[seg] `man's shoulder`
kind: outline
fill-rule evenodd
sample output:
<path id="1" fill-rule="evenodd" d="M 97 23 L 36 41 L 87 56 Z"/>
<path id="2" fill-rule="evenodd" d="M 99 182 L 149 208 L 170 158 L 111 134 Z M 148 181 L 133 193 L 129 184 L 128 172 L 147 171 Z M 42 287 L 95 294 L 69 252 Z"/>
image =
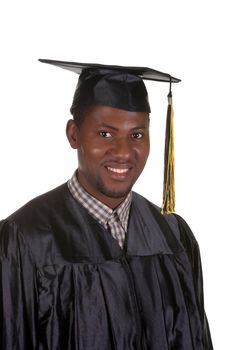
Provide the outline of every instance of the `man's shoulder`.
<path id="1" fill-rule="evenodd" d="M 25 221 L 29 222 L 35 220 L 35 218 L 43 217 L 43 214 L 47 213 L 47 215 L 55 208 L 59 207 L 66 196 L 68 192 L 68 188 L 66 183 L 65 183 L 53 189 L 34 198 L 25 204 L 20 208 L 16 211 L 7 217 L 4 221 L 13 222 L 17 224 Z"/>
<path id="2" fill-rule="evenodd" d="M 40 236 L 43 235 L 43 237 L 50 234 L 52 225 L 54 221 L 54 217 L 62 217 L 62 213 L 66 210 L 66 203 L 68 203 L 71 196 L 69 198 L 69 190 L 66 183 L 34 198 L 5 219 L 0 221 L 0 256 L 1 254 L 1 249 L 6 246 L 17 246 L 20 242 L 21 246 L 25 242 L 28 244 L 36 237 L 40 242 Z"/>
<path id="3" fill-rule="evenodd" d="M 136 204 L 140 209 L 140 211 L 144 212 L 144 210 L 149 210 L 154 218 L 155 215 L 157 219 L 158 218 L 162 220 L 165 220 L 169 225 L 177 230 L 178 225 L 177 218 L 176 214 L 173 213 L 169 214 L 162 214 L 161 211 L 161 207 L 160 207 L 149 200 L 140 194 L 133 192 L 133 199 Z"/>
<path id="4" fill-rule="evenodd" d="M 186 247 L 192 245 L 198 245 L 197 241 L 192 231 L 187 223 L 184 218 L 180 215 L 176 213 L 164 214 L 161 213 L 161 208 L 143 196 L 133 191 L 133 198 L 140 211 L 142 215 L 148 211 L 149 211 L 153 218 L 162 222 L 166 222 L 173 233 L 176 237 L 182 244 L 182 245 Z"/>

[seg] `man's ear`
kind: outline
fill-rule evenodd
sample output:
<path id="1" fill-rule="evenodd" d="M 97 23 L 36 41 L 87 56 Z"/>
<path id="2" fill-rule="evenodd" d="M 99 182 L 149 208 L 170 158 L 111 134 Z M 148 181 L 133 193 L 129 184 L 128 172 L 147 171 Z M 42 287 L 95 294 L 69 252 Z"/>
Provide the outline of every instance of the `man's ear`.
<path id="1" fill-rule="evenodd" d="M 74 120 L 73 119 L 69 119 L 71 120 L 68 120 L 66 128 L 66 134 L 69 142 L 72 148 L 75 149 L 79 148 L 79 129 L 76 124 Z"/>

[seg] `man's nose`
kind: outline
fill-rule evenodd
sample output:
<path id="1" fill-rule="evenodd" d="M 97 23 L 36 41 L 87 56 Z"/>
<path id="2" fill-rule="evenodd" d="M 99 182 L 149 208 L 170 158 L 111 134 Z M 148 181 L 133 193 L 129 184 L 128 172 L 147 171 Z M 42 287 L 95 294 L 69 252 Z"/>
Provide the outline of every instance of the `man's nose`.
<path id="1" fill-rule="evenodd" d="M 112 145 L 111 152 L 112 155 L 120 161 L 125 161 L 131 158 L 133 152 L 133 148 L 129 138 L 119 138 L 117 139 L 115 139 Z"/>

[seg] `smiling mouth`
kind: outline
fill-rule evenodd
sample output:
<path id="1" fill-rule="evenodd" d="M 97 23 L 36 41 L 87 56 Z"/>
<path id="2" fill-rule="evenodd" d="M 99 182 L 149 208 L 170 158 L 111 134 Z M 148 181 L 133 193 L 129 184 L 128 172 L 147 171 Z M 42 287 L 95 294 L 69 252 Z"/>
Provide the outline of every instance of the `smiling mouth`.
<path id="1" fill-rule="evenodd" d="M 124 174 L 128 172 L 129 170 L 129 168 L 117 168 L 107 167 L 108 170 L 114 173 L 120 174 Z"/>

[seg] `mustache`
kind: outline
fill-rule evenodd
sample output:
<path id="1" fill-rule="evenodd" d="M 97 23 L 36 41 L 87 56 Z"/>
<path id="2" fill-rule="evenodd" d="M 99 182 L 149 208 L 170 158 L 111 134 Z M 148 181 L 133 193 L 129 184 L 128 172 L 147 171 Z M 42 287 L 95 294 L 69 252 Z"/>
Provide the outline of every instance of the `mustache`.
<path id="1" fill-rule="evenodd" d="M 134 167 L 136 163 L 132 161 L 118 160 L 108 159 L 110 160 L 107 160 L 103 161 L 101 165 L 105 166 L 106 167 L 118 168 L 122 169 L 126 168 L 130 168 Z"/>

